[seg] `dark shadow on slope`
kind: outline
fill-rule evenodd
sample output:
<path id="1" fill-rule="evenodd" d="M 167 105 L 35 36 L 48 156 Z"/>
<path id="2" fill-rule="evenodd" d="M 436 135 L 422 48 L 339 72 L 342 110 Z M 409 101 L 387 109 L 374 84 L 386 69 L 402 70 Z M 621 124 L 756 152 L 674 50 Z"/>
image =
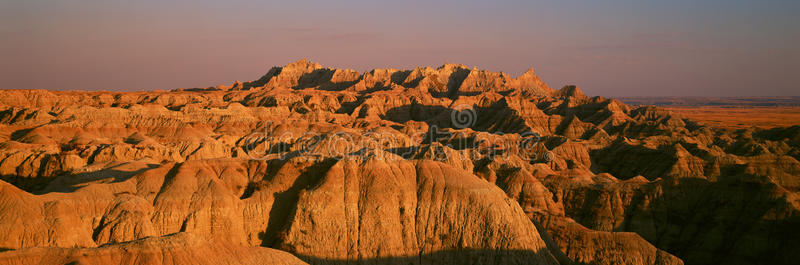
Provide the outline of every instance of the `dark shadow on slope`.
<path id="1" fill-rule="evenodd" d="M 382 119 L 400 123 L 411 121 L 425 122 L 429 126 L 435 126 L 441 129 L 446 128 L 451 128 L 458 129 L 469 128 L 476 131 L 481 131 L 493 133 L 519 133 L 530 132 L 531 129 L 517 111 L 510 108 L 503 100 L 488 107 L 475 107 L 464 109 L 455 110 L 448 107 L 436 105 L 425 105 L 414 102 L 410 104 L 389 109 L 381 117 Z"/>
<path id="2" fill-rule="evenodd" d="M 321 69 L 316 69 L 309 73 L 302 74 L 297 82 L 299 83 L 292 89 L 304 89 L 321 86 L 323 84 L 329 83 L 333 76 L 335 70 L 331 69 L 323 68 L 319 68 Z"/>
<path id="3" fill-rule="evenodd" d="M 399 85 L 403 85 L 403 83 L 411 73 L 411 70 L 401 70 L 393 73 L 390 77 L 390 81 L 395 84 Z"/>
<path id="4" fill-rule="evenodd" d="M 593 150 L 589 152 L 592 163 L 591 168 L 592 172 L 596 174 L 601 173 L 608 173 L 622 180 L 628 179 L 639 175 L 643 176 L 649 180 L 653 180 L 659 177 L 664 176 L 677 161 L 674 149 L 668 150 L 672 147 L 667 147 L 656 149 L 652 149 L 639 145 L 633 145 L 625 143 L 622 139 L 619 139 L 607 147 L 601 149 Z"/>
<path id="5" fill-rule="evenodd" d="M 371 94 L 375 92 L 383 91 L 387 91 L 391 90 L 391 87 L 389 86 L 375 85 L 377 86 L 372 87 L 362 91 L 358 91 L 359 95 L 367 95 Z"/>
<path id="6" fill-rule="evenodd" d="M 475 107 L 470 110 L 466 110 L 462 109 L 456 110 L 443 106 L 429 105 L 424 105 L 413 102 L 408 105 L 392 108 L 388 110 L 381 118 L 387 120 L 399 123 L 404 123 L 408 121 L 419 121 L 427 123 L 428 126 L 435 126 L 440 129 L 447 128 L 461 129 L 465 128 L 469 128 L 476 131 L 481 131 L 493 133 L 519 133 L 530 132 L 531 129 L 517 111 L 510 108 L 505 101 L 500 101 L 488 107 Z"/>
<path id="7" fill-rule="evenodd" d="M 249 89 L 255 87 L 260 87 L 265 85 L 274 77 L 278 75 L 282 72 L 283 68 L 281 67 L 272 67 L 267 73 L 257 80 L 251 82 L 247 82 L 243 84 L 243 88 L 245 89 Z"/>
<path id="8" fill-rule="evenodd" d="M 534 225 L 539 233 L 540 236 L 545 243 L 549 252 L 557 259 L 559 263 L 563 265 L 570 264 L 575 264 L 560 248 L 548 231 L 539 221 L 535 220 L 535 218 L 531 218 L 531 221 Z"/>
<path id="9" fill-rule="evenodd" d="M 459 68 L 450 75 L 448 80 L 447 87 L 448 91 L 447 96 L 456 99 L 459 95 L 459 89 L 462 84 L 469 74 L 471 70 L 464 68 Z"/>
<path id="10" fill-rule="evenodd" d="M 337 71 L 333 69 L 322 68 L 311 71 L 313 72 L 303 74 L 298 80 L 298 84 L 292 89 L 302 89 L 313 88 L 315 87 L 320 90 L 333 91 L 341 91 L 353 86 L 363 78 L 363 75 L 359 76 L 356 80 L 343 82 L 332 82 L 332 78 Z"/>
<path id="11" fill-rule="evenodd" d="M 447 91 L 430 91 L 431 96 L 439 98 L 444 97 L 454 99 L 460 95 L 458 89 L 469 74 L 470 70 L 465 68 L 459 68 L 449 75 L 448 80 L 444 87 Z"/>
<path id="12" fill-rule="evenodd" d="M 377 84 L 372 87 L 367 88 L 364 90 L 359 92 L 360 95 L 367 95 L 375 92 L 392 90 L 392 85 L 404 85 L 403 83 L 412 71 L 406 70 L 398 71 L 391 74 L 388 81 L 390 83 L 384 83 L 382 82 Z M 363 80 L 363 75 L 362 78 Z"/>
<path id="13" fill-rule="evenodd" d="M 532 130 L 518 111 L 509 106 L 505 99 L 502 99 L 487 107 L 478 107 L 474 108 L 476 116 L 476 120 L 473 126 L 472 125 L 473 130 L 490 132 L 495 133 L 520 133 L 531 132 Z"/>
<path id="14" fill-rule="evenodd" d="M 112 167 L 104 168 L 96 171 L 74 174 L 58 169 L 56 170 L 52 169 L 53 164 L 58 164 L 59 162 L 50 163 L 52 160 L 57 159 L 58 154 L 46 154 L 39 162 L 37 173 L 33 176 L 7 175 L 0 176 L 0 180 L 5 181 L 27 192 L 34 194 L 43 194 L 53 192 L 72 192 L 92 182 L 113 183 L 124 181 L 144 171 L 158 167 L 158 164 L 147 164 L 146 167 L 137 170 L 129 171 L 119 170 L 114 168 L 123 164 L 116 165 Z"/>
<path id="15" fill-rule="evenodd" d="M 266 166 L 263 172 L 259 173 L 264 175 L 261 179 L 249 181 L 243 193 L 239 198 L 243 200 L 251 197 L 257 192 L 267 187 L 270 183 L 279 170 L 281 166 L 286 163 L 286 159 L 272 159 L 267 161 L 266 162 Z"/>
<path id="16" fill-rule="evenodd" d="M 441 127 L 449 118 L 450 109 L 442 106 L 435 106 L 418 104 L 414 102 L 413 104 L 393 108 L 388 110 L 381 118 L 399 123 L 404 123 L 408 121 L 420 121 L 428 123 L 429 127 L 435 125 Z"/>
<path id="17" fill-rule="evenodd" d="M 340 114 L 346 114 L 350 115 L 354 112 L 357 107 L 364 103 L 366 97 L 362 96 L 359 96 L 355 101 L 351 101 L 341 102 L 341 104 L 340 108 L 335 111 L 335 113 Z"/>
<path id="18" fill-rule="evenodd" d="M 604 189 L 596 185 L 570 188 L 562 194 L 574 194 L 563 198 L 567 216 L 590 229 L 619 232 L 634 232 L 658 248 L 672 254 L 690 264 L 794 264 L 800 257 L 800 246 L 794 243 L 800 236 L 800 212 L 788 199 L 789 193 L 766 178 L 743 174 L 729 175 L 716 182 L 698 178 L 667 179 L 642 185 L 628 192 L 620 186 L 613 185 Z M 614 212 L 619 202 L 625 212 Z M 617 224 L 610 230 L 599 228 Z M 633 196 L 628 202 L 623 198 Z M 546 184 L 552 191 L 552 185 Z"/>
<path id="19" fill-rule="evenodd" d="M 183 164 L 183 162 L 179 162 L 181 163 L 174 163 L 170 170 L 169 170 L 165 176 L 158 192 L 154 200 L 154 205 L 158 199 L 159 201 L 159 196 L 164 192 L 167 187 L 173 180 L 177 175 L 178 171 L 179 173 L 180 168 Z"/>
<path id="20" fill-rule="evenodd" d="M 412 80 L 408 80 L 407 82 L 403 81 L 405 83 L 402 83 L 403 86 L 409 88 L 414 88 L 418 87 L 420 82 L 424 79 L 424 76 L 419 76 Z"/>
<path id="21" fill-rule="evenodd" d="M 286 227 L 289 221 L 296 209 L 300 191 L 317 185 L 324 175 L 338 160 L 329 158 L 308 167 L 297 177 L 291 187 L 285 191 L 274 194 L 274 201 L 269 213 L 269 219 L 266 230 L 258 234 L 263 246 L 269 247 L 273 247 L 279 242 L 278 237 L 279 232 Z"/>
<path id="22" fill-rule="evenodd" d="M 775 141 L 785 141 L 791 146 L 800 147 L 800 125 L 797 125 L 789 127 L 778 127 L 764 130 L 760 130 L 754 133 L 753 136 L 763 139 Z"/>
<path id="23" fill-rule="evenodd" d="M 420 148 L 420 146 L 411 146 L 409 147 L 403 147 L 389 148 L 385 150 L 384 151 L 395 154 L 405 159 L 412 159 L 414 155 L 415 155 L 419 152 Z"/>
<path id="24" fill-rule="evenodd" d="M 14 175 L 0 175 L 0 180 L 4 181 L 18 188 L 27 192 L 35 194 L 41 193 L 37 191 L 42 189 L 47 186 L 52 179 L 51 178 L 37 177 L 29 177 Z"/>
<path id="25" fill-rule="evenodd" d="M 22 138 L 28 135 L 28 133 L 29 133 L 35 129 L 39 127 L 38 126 L 36 127 L 23 129 L 17 130 L 11 133 L 9 139 L 15 141 L 20 141 L 21 139 Z"/>
<path id="26" fill-rule="evenodd" d="M 35 194 L 42 194 L 54 192 L 73 192 L 91 183 L 95 183 L 99 182 L 104 183 L 114 183 L 126 181 L 136 175 L 151 169 L 157 168 L 159 164 L 148 164 L 147 167 L 132 171 L 125 171 L 111 168 L 107 168 L 96 171 L 77 174 L 62 175 L 52 179 L 49 185 L 40 190 L 33 192 Z"/>
<path id="27" fill-rule="evenodd" d="M 800 211 L 787 201 L 786 192 L 766 178 L 744 175 L 730 176 L 716 183 L 697 178 L 684 178 L 672 182 L 668 181 L 662 182 L 659 194 L 647 201 L 647 205 L 633 205 L 636 209 L 618 229 L 637 233 L 657 247 L 675 255 L 689 264 L 795 264 L 800 258 L 800 245 L 795 243 L 800 236 Z"/>

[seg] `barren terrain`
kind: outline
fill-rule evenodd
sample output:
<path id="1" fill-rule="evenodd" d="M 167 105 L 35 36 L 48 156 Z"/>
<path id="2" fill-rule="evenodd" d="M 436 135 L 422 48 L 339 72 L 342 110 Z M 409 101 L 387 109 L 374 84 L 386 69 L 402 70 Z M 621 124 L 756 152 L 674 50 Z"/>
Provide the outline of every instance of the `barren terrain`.
<path id="1" fill-rule="evenodd" d="M 256 80 L 223 86 L 154 92 L 58 92 L 42 90 L 2 90 L 0 98 L 0 264 L 592 264 L 793 264 L 800 259 L 800 199 L 800 126 L 795 109 L 757 109 L 761 117 L 735 109 L 639 107 L 603 97 L 590 97 L 574 86 L 552 89 L 530 70 L 518 77 L 451 64 L 407 70 L 379 69 L 364 73 L 328 68 L 303 60 L 281 67 L 275 67 Z"/>
<path id="2" fill-rule="evenodd" d="M 718 107 L 699 106 L 695 107 L 667 107 L 668 110 L 708 126 L 729 128 L 734 129 L 741 129 L 751 127 L 765 128 L 780 127 L 787 127 L 800 124 L 800 107 L 756 107 L 740 106 Z"/>

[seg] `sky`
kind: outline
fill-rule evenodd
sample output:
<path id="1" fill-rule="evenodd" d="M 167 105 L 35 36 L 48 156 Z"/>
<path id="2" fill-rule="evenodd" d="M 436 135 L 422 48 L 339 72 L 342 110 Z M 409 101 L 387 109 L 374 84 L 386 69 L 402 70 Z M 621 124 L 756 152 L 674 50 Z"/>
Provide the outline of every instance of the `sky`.
<path id="1" fill-rule="evenodd" d="M 122 91 L 205 87 L 257 79 L 271 68 L 306 58 L 331 68 L 348 68 L 364 72 L 376 68 L 412 69 L 419 66 L 436 67 L 449 62 L 517 75 L 532 67 L 539 76 L 553 88 L 577 84 L 586 94 L 612 97 L 633 96 L 800 96 L 800 0 L 672 0 L 536 1 L 532 0 L 390 1 L 343 0 L 339 1 L 173 0 L 0 0 L 0 88 L 103 90 Z"/>

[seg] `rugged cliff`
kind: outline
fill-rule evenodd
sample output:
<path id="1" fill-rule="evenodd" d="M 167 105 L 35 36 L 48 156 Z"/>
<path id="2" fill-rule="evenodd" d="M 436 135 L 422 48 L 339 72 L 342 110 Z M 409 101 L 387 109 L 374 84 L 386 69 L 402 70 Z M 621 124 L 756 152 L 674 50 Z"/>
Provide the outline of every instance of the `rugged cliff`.
<path id="1" fill-rule="evenodd" d="M 304 60 L 272 69 L 258 80 L 225 86 L 157 92 L 58 92 L 39 90 L 0 90 L 0 247 L 0 261 L 13 264 L 106 263 L 147 264 L 217 263 L 410 264 L 699 264 L 789 264 L 798 259 L 800 167 L 800 127 L 735 130 L 705 127 L 657 107 L 628 105 L 613 99 L 587 96 L 575 85 L 552 90 L 530 70 L 518 77 L 451 64 L 407 70 L 377 69 L 367 73 L 327 68 Z"/>

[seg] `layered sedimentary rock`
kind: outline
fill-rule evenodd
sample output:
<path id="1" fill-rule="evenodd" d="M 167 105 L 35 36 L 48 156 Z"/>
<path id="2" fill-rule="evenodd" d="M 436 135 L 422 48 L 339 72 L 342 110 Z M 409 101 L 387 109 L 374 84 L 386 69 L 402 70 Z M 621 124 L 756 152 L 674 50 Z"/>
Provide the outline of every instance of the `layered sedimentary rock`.
<path id="1" fill-rule="evenodd" d="M 800 174 L 800 127 L 733 130 L 703 126 L 658 107 L 630 106 L 613 99 L 590 97 L 573 85 L 553 90 L 530 70 L 518 77 L 452 64 L 408 70 L 378 69 L 363 74 L 350 70 L 331 69 L 303 60 L 273 69 L 257 80 L 222 86 L 155 92 L 56 92 L 40 90 L 0 90 L 0 249 L 0 260 L 13 264 L 108 263 L 145 264 L 209 263 L 418 264 L 680 264 L 753 263 L 792 264 L 797 257 Z"/>

